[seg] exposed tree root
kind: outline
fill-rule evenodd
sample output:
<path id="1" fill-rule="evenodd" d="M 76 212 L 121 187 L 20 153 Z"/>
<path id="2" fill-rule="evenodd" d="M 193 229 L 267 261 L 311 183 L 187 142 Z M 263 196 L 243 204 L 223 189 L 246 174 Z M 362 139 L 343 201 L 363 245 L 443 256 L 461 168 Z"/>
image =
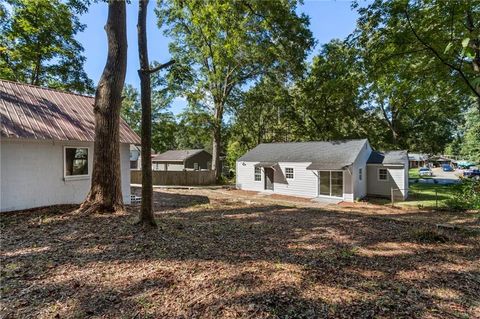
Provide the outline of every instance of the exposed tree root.
<path id="1" fill-rule="evenodd" d="M 122 200 L 120 199 L 113 203 L 104 199 L 100 196 L 97 196 L 89 194 L 86 199 L 81 205 L 77 211 L 81 213 L 89 214 L 98 213 L 111 213 L 124 212 L 125 208 Z"/>
<path id="2" fill-rule="evenodd" d="M 144 218 L 140 218 L 136 223 L 136 225 L 151 229 L 157 229 L 158 227 L 157 223 L 156 223 L 155 219 Z"/>

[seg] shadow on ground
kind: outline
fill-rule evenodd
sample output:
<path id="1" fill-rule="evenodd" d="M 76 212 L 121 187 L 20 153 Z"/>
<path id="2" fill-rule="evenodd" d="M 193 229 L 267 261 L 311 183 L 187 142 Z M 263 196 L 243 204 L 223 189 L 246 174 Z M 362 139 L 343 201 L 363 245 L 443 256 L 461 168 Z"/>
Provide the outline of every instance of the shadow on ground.
<path id="1" fill-rule="evenodd" d="M 138 208 L 130 207 L 126 213 L 85 215 L 75 213 L 75 207 L 60 207 L 4 215 L 1 221 L 2 251 L 2 317 L 119 318 L 313 318 L 436 317 L 440 318 L 475 317 L 479 310 L 480 279 L 478 235 L 453 232 L 442 234 L 442 240 L 428 235 L 434 229 L 430 226 L 382 216 L 366 216 L 360 212 L 345 212 L 267 205 L 252 205 L 204 196 L 154 192 L 159 230 L 144 233 L 134 225 Z M 427 235 L 418 236 L 423 230 Z"/>

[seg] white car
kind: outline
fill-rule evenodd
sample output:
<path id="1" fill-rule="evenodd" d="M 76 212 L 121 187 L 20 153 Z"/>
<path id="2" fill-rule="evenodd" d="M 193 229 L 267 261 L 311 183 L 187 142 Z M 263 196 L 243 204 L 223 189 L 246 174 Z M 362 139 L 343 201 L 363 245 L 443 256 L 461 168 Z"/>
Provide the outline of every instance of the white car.
<path id="1" fill-rule="evenodd" d="M 431 168 L 424 167 L 419 169 L 419 176 L 433 176 L 433 174 L 431 170 L 429 169 Z"/>

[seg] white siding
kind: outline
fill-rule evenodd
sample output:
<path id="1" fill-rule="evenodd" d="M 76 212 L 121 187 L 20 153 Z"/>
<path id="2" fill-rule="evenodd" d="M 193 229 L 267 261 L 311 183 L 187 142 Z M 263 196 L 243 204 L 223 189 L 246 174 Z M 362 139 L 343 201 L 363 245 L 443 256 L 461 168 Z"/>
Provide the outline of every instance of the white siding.
<path id="1" fill-rule="evenodd" d="M 274 175 L 274 192 L 280 194 L 307 197 L 317 197 L 317 186 L 318 180 L 316 172 L 310 170 L 306 170 L 306 167 L 310 165 L 310 163 L 283 163 L 283 162 L 278 165 Z M 285 167 L 294 168 L 294 179 L 286 179 L 285 174 Z"/>
<path id="2" fill-rule="evenodd" d="M 344 193 L 343 197 L 344 201 L 353 202 L 354 200 L 354 187 L 352 171 L 352 167 L 351 165 L 348 169 L 344 170 L 343 178 L 344 180 Z"/>
<path id="3" fill-rule="evenodd" d="M 239 189 L 257 191 L 264 191 L 264 174 L 262 168 L 261 181 L 254 181 L 254 165 L 258 162 L 236 162 L 236 187 Z"/>
<path id="4" fill-rule="evenodd" d="M 367 195 L 367 162 L 372 150 L 368 142 L 366 142 L 355 161 L 352 167 L 353 167 L 352 171 L 353 179 L 354 199 L 361 199 Z M 362 180 L 359 179 L 359 169 L 362 169 Z"/>
<path id="5" fill-rule="evenodd" d="M 305 169 L 311 164 L 310 162 L 294 163 L 281 162 L 275 167 L 274 180 L 274 193 L 288 195 L 313 198 L 318 196 L 318 172 Z M 264 185 L 265 179 L 264 170 L 262 167 L 261 181 L 254 181 L 254 166 L 259 162 L 248 162 L 238 161 L 236 164 L 236 187 L 239 189 L 257 191 L 264 191 Z M 349 201 L 353 201 L 352 177 L 348 170 L 344 170 L 344 200 Z M 285 179 L 285 168 L 294 168 L 294 179 Z"/>
<path id="6" fill-rule="evenodd" d="M 400 189 L 400 191 L 396 191 L 396 195 L 400 192 L 405 199 L 408 192 L 408 177 L 405 181 L 405 176 L 409 176 L 405 174 L 405 170 L 403 166 L 383 165 L 376 165 L 370 164 L 367 166 L 368 178 L 367 182 L 368 184 L 368 194 L 373 195 L 391 197 L 391 189 Z M 378 179 L 378 170 L 381 168 L 387 169 L 388 173 L 388 180 L 384 181 Z"/>
<path id="7" fill-rule="evenodd" d="M 93 143 L 89 142 L 59 141 L 34 141 L 2 139 L 0 143 L 0 212 L 60 204 L 77 204 L 82 202 L 89 190 L 91 181 L 90 177 L 78 180 L 64 180 L 64 146 L 76 146 L 89 147 L 89 175 L 91 175 L 93 160 Z M 125 204 L 130 204 L 130 191 L 129 144 L 121 144 L 121 159 L 122 189 Z"/>

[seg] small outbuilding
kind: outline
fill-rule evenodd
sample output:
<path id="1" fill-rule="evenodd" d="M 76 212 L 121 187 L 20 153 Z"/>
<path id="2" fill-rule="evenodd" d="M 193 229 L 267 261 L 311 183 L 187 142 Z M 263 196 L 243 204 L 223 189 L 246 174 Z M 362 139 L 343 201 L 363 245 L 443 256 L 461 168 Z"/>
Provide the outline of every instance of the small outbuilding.
<path id="1" fill-rule="evenodd" d="M 202 149 L 190 149 L 186 150 L 170 150 L 163 153 L 157 155 L 152 158 L 152 170 L 171 171 L 196 170 L 210 170 L 211 167 L 212 155 L 206 151 Z"/>
<path id="2" fill-rule="evenodd" d="M 3 80 L 0 80 L 0 106 L 1 124 L 0 155 L 1 183 L 0 212 L 61 204 L 77 204 L 82 202 L 90 189 L 94 146 L 94 97 L 68 93 L 57 90 Z M 120 154 L 121 182 L 124 203 L 130 203 L 130 144 L 140 144 L 140 139 L 122 119 L 120 127 Z"/>
<path id="3" fill-rule="evenodd" d="M 402 194 L 403 199 L 408 196 L 408 157 L 406 152 L 391 153 L 392 158 L 395 153 L 402 159 L 391 163 L 389 154 L 386 161 L 380 159 L 383 153 L 374 152 L 367 139 L 352 140 L 327 141 L 315 142 L 271 143 L 260 144 L 237 160 L 236 165 L 236 187 L 240 189 L 313 198 L 317 197 L 352 202 L 368 195 L 383 196 L 390 196 L 391 188 L 403 189 Z M 380 157 L 374 161 L 373 152 Z"/>
<path id="4" fill-rule="evenodd" d="M 426 166 L 428 159 L 428 155 L 424 154 L 416 153 L 408 153 L 409 164 L 409 168 L 415 168 L 422 167 Z"/>

